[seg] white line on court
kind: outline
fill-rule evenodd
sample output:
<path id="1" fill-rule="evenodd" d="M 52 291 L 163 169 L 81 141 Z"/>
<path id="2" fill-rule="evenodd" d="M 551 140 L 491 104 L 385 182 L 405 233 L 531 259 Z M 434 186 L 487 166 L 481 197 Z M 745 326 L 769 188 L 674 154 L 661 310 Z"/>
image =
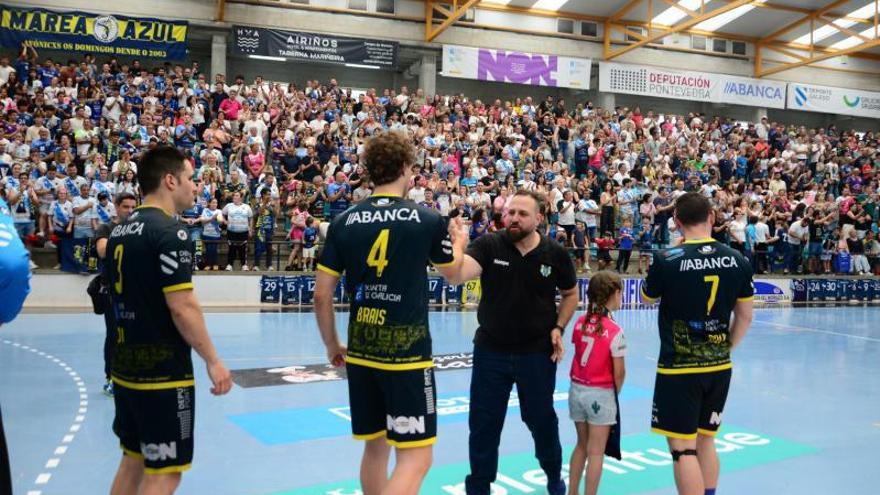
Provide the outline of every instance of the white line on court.
<path id="1" fill-rule="evenodd" d="M 880 338 L 869 337 L 825 330 L 801 326 L 785 324 L 755 319 L 754 322 L 791 330 L 810 332 L 844 337 L 880 343 Z"/>
<path id="2" fill-rule="evenodd" d="M 46 359 L 60 367 L 73 381 L 80 393 L 80 401 L 75 419 L 59 446 L 54 449 L 53 456 L 47 460 L 44 469 L 54 469 L 58 467 L 61 461 L 60 457 L 68 451 L 68 445 L 75 439 L 75 433 L 79 431 L 86 418 L 88 404 L 87 400 L 86 389 L 82 380 L 77 372 L 65 362 L 50 354 L 29 346 L 7 340 L 2 340 L 3 343 L 22 350 L 27 350 Z M 41 472 L 34 481 L 35 486 L 43 489 L 52 477 L 52 473 Z M 42 490 L 29 490 L 26 495 L 42 495 Z"/>

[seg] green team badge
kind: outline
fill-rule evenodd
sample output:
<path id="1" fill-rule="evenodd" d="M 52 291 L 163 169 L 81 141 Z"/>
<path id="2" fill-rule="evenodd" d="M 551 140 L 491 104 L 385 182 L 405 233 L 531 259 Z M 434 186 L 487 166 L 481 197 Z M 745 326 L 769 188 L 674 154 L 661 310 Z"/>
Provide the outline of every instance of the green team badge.
<path id="1" fill-rule="evenodd" d="M 540 268 L 540 272 L 542 276 L 547 277 L 552 273 L 552 267 L 548 265 L 542 264 Z"/>

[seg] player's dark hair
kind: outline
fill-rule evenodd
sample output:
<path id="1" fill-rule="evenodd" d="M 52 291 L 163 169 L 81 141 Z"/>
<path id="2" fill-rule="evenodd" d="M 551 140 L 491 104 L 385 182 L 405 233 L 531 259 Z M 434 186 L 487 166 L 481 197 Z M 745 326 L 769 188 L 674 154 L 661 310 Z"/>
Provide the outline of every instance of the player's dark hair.
<path id="1" fill-rule="evenodd" d="M 364 151 L 365 166 L 373 183 L 378 186 L 394 182 L 404 174 L 405 167 L 413 165 L 416 160 L 414 146 L 406 135 L 398 132 L 385 132 L 369 139 L 366 143 Z"/>
<path id="2" fill-rule="evenodd" d="M 546 201 L 545 196 L 541 193 L 534 191 L 521 189 L 516 191 L 514 197 L 518 196 L 531 198 L 536 204 L 538 209 L 538 213 L 542 215 L 546 215 Z"/>
<path id="3" fill-rule="evenodd" d="M 123 201 L 128 200 L 133 200 L 137 204 L 137 198 L 134 194 L 127 192 L 122 192 L 115 197 L 114 202 L 117 206 L 122 204 Z"/>
<path id="4" fill-rule="evenodd" d="M 689 192 L 681 196 L 676 200 L 675 207 L 675 216 L 683 225 L 688 226 L 698 225 L 707 221 L 712 210 L 712 206 L 708 198 L 697 192 Z"/>
<path id="5" fill-rule="evenodd" d="M 603 270 L 598 272 L 590 278 L 587 291 L 588 304 L 587 309 L 587 314 L 588 328 L 590 332 L 603 333 L 601 319 L 606 313 L 606 303 L 617 291 L 622 290 L 622 281 L 620 277 L 617 273 L 607 270 Z"/>
<path id="6" fill-rule="evenodd" d="M 160 145 L 145 152 L 141 158 L 138 169 L 138 175 L 141 189 L 144 195 L 148 195 L 158 190 L 164 177 L 168 174 L 172 174 L 179 179 L 185 168 L 185 157 L 177 148 L 165 145 Z"/>

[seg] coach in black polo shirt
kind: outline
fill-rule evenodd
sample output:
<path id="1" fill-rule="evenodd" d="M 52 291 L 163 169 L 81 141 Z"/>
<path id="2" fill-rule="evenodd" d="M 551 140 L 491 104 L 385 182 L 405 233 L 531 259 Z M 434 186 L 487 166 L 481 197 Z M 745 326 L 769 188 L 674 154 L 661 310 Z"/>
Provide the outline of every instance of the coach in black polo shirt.
<path id="1" fill-rule="evenodd" d="M 562 334 L 578 303 L 575 268 L 566 250 L 558 244 L 540 235 L 536 229 L 543 220 L 543 197 L 532 192 L 520 191 L 511 200 L 506 219 L 507 230 L 481 236 L 468 247 L 459 276 L 448 281 L 454 284 L 480 277 L 483 294 L 478 309 L 479 326 L 475 337 L 474 364 L 470 394 L 469 445 L 471 473 L 466 479 L 466 493 L 470 495 L 488 495 L 498 467 L 498 447 L 512 387 L 516 383 L 522 417 L 534 437 L 537 458 L 546 474 L 550 495 L 564 495 L 566 488 L 561 478 L 562 455 L 553 398 L 557 366 L 564 352 Z M 558 288 L 563 297 L 558 309 L 555 299 Z"/>

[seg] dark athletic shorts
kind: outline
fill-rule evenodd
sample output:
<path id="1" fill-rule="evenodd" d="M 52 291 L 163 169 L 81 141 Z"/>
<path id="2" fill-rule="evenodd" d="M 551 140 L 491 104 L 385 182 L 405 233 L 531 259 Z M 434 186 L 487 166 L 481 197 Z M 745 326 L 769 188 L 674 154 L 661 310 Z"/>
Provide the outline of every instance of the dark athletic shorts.
<path id="1" fill-rule="evenodd" d="M 656 374 L 652 419 L 652 431 L 671 438 L 688 439 L 695 439 L 698 433 L 702 435 L 714 436 L 719 428 L 728 393 L 732 370 L 727 370 L 705 373 L 677 374 Z"/>
<path id="2" fill-rule="evenodd" d="M 398 371 L 385 370 L 348 363 L 347 368 L 352 429 L 355 438 L 361 440 L 369 440 L 385 436 L 390 445 L 400 448 L 412 448 L 432 445 L 436 440 L 437 421 L 436 412 L 436 399 L 433 367 L 421 369 Z"/>
<path id="3" fill-rule="evenodd" d="M 193 386 L 152 390 L 139 390 L 131 389 L 115 383 L 114 390 L 114 399 L 116 410 L 113 430 L 120 440 L 121 446 L 125 455 L 144 460 L 146 474 L 159 474 L 183 472 L 190 468 L 193 456 L 194 438 L 195 391 Z"/>

